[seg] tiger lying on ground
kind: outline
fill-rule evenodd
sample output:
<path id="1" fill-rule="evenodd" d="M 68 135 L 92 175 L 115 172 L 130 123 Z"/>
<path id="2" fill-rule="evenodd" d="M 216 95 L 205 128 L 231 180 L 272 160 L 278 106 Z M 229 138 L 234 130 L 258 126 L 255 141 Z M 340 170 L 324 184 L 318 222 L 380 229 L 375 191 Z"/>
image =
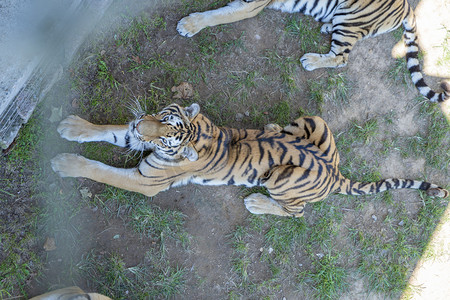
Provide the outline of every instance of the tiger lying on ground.
<path id="1" fill-rule="evenodd" d="M 344 0 L 236 0 L 219 9 L 198 13 L 193 13 L 178 22 L 177 29 L 180 34 L 187 37 L 191 37 L 206 27 L 229 23 L 253 17 L 266 7 L 292 13 L 298 12 L 313 16 L 315 20 L 325 23 L 321 29 L 321 33 L 331 33 L 331 51 L 327 54 L 305 53 L 300 60 L 304 68 L 309 71 L 319 68 L 328 68 L 341 67 L 347 64 L 348 56 L 356 42 L 366 37 L 374 36 L 391 31 L 403 24 L 405 41 L 407 48 L 406 58 L 408 68 L 414 83 L 421 94 L 433 102 L 442 102 L 450 98 L 450 83 L 444 81 L 441 85 L 444 91 L 440 93 L 436 93 L 429 88 L 423 79 L 418 58 L 418 47 L 416 40 L 415 16 L 412 9 L 406 0 L 354 0 L 350 1 Z"/>
<path id="2" fill-rule="evenodd" d="M 152 150 L 151 154 L 144 158 L 137 167 L 130 169 L 122 169 L 109 166 L 97 161 L 90 160 L 75 154 L 60 154 L 51 160 L 53 170 L 63 177 L 84 177 L 124 189 L 152 196 L 171 187 L 192 183 L 207 185 L 227 185 L 262 186 L 266 188 L 271 197 L 258 193 L 251 194 L 244 201 L 247 209 L 253 214 L 273 214 L 283 216 L 302 217 L 305 204 L 321 200 L 331 193 L 354 195 L 372 194 L 392 189 L 408 188 L 425 190 L 429 196 L 447 197 L 449 193 L 436 185 L 421 181 L 398 179 L 388 179 L 372 183 L 354 182 L 344 177 L 338 170 L 339 156 L 332 134 L 325 122 L 319 117 L 302 117 L 283 128 L 275 124 L 266 125 L 265 130 L 237 129 L 216 126 L 200 112 L 198 103 L 185 108 L 173 103 L 158 113 L 151 115 L 136 112 L 136 119 L 127 125 L 95 125 L 76 116 L 70 116 L 61 122 L 57 129 L 62 137 L 71 141 L 84 142 L 103 141 L 139 151 Z"/>

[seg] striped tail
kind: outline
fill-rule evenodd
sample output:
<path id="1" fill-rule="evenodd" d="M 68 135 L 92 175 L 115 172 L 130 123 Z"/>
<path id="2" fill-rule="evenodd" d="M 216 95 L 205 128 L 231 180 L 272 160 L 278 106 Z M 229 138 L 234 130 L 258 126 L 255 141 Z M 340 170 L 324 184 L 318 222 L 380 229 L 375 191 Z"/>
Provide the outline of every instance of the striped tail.
<path id="1" fill-rule="evenodd" d="M 445 198 L 449 195 L 448 191 L 434 184 L 422 181 L 411 180 L 405 179 L 399 179 L 393 178 L 389 179 L 381 180 L 377 182 L 367 183 L 355 182 L 346 178 L 341 175 L 340 182 L 341 186 L 339 188 L 336 192 L 341 194 L 354 195 L 361 195 L 374 194 L 389 190 L 396 189 L 415 189 L 422 190 L 426 191 L 427 195 L 436 197 Z"/>
<path id="2" fill-rule="evenodd" d="M 405 41 L 407 49 L 406 57 L 407 65 L 409 71 L 413 82 L 421 94 L 427 98 L 432 102 L 442 102 L 446 100 L 450 97 L 450 83 L 445 81 L 441 83 L 441 87 L 444 91 L 440 93 L 437 93 L 430 89 L 424 80 L 419 61 L 418 56 L 418 46 L 416 42 L 416 27 L 414 13 L 411 7 L 409 7 L 409 11 L 407 17 L 403 20 L 404 34 Z"/>

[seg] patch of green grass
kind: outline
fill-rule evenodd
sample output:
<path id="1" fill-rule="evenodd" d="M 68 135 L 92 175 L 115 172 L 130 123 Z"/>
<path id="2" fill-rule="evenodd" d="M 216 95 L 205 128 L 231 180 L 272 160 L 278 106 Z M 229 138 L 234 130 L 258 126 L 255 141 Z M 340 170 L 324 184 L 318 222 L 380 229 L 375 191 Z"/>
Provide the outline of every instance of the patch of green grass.
<path id="1" fill-rule="evenodd" d="M 319 113 L 322 113 L 322 106 L 325 100 L 326 94 L 323 87 L 323 83 L 319 81 L 315 80 L 308 80 L 308 84 L 309 94 L 312 101 L 316 103 Z"/>
<path id="2" fill-rule="evenodd" d="M 348 100 L 349 94 L 351 90 L 350 83 L 344 73 L 339 73 L 335 74 L 330 74 L 327 80 L 327 90 L 329 95 L 327 96 L 332 100 L 341 103 L 348 103 Z"/>
<path id="3" fill-rule="evenodd" d="M 229 103 L 227 103 L 227 98 L 220 94 L 216 94 L 209 97 L 206 101 L 202 103 L 201 108 L 203 113 L 208 116 L 211 120 L 214 120 L 214 124 L 218 126 L 228 126 L 232 125 L 235 119 L 236 114 L 231 110 Z"/>
<path id="4" fill-rule="evenodd" d="M 272 50 L 268 50 L 266 53 L 267 58 L 270 66 L 274 67 L 278 72 L 278 76 L 281 80 L 281 82 L 285 87 L 289 93 L 295 92 L 298 88 L 295 82 L 295 78 L 294 71 L 298 64 L 292 57 L 282 56 Z"/>
<path id="5" fill-rule="evenodd" d="M 400 41 L 403 38 L 404 28 L 401 26 L 395 30 L 391 32 L 392 36 L 394 37 L 396 41 Z"/>
<path id="6" fill-rule="evenodd" d="M 306 240 L 307 236 L 307 225 L 304 218 L 287 218 L 267 217 L 270 225 L 264 235 L 265 239 L 265 248 L 272 248 L 275 259 L 283 263 L 288 263 L 291 252 L 293 248 Z"/>
<path id="7" fill-rule="evenodd" d="M 24 290 L 31 275 L 37 269 L 42 268 L 40 260 L 29 248 L 33 243 L 34 236 L 32 232 L 30 231 L 21 236 L 15 236 L 2 230 L 0 234 L 0 244 L 3 252 L 8 253 L 4 258 L 1 254 L 2 259 L 0 262 L 0 299 L 7 299 L 16 293 L 26 294 Z M 36 228 L 32 228 L 32 230 L 36 230 Z"/>
<path id="8" fill-rule="evenodd" d="M 42 141 L 45 130 L 43 123 L 42 107 L 39 104 L 28 123 L 23 126 L 10 152 L 4 157 L 0 157 L 1 170 L 5 176 L 0 179 L 0 203 L 2 207 L 0 222 L 0 299 L 13 298 L 18 295 L 26 295 L 25 290 L 30 279 L 40 273 L 42 269 L 42 261 L 35 252 L 34 248 L 37 242 L 36 236 L 39 228 L 38 219 L 41 215 L 35 200 L 34 194 L 38 188 L 38 183 L 44 177 L 40 157 L 42 153 Z"/>
<path id="9" fill-rule="evenodd" d="M 84 257 L 84 258 L 78 265 L 81 275 L 88 281 L 93 284 L 98 292 L 118 299 L 168 298 L 172 297 L 180 293 L 184 288 L 185 284 L 185 275 L 186 271 L 182 268 L 176 267 L 171 267 L 164 258 L 159 257 L 154 253 L 147 253 L 148 263 L 143 263 L 136 266 L 126 266 L 119 254 L 97 254 L 92 252 Z"/>
<path id="10" fill-rule="evenodd" d="M 312 260 L 313 270 L 300 271 L 297 277 L 301 285 L 306 284 L 312 284 L 314 287 L 314 293 L 317 299 L 337 299 L 348 289 L 348 283 L 347 279 L 348 273 L 347 269 L 340 266 L 339 262 L 339 254 L 332 255 L 330 251 L 320 258 L 316 257 Z"/>
<path id="11" fill-rule="evenodd" d="M 142 15 L 131 19 L 128 26 L 120 31 L 116 38 L 116 45 L 131 45 L 136 53 L 141 51 L 141 43 L 145 40 L 152 43 L 151 32 L 155 30 L 165 30 L 167 25 L 163 18 L 159 16 L 149 17 L 143 14 Z"/>
<path id="12" fill-rule="evenodd" d="M 324 45 L 320 30 L 320 24 L 312 18 L 308 17 L 301 15 L 303 16 L 292 16 L 287 19 L 285 27 L 285 31 L 290 35 L 298 38 L 302 52 L 310 52 L 321 53 L 327 50 L 328 46 Z"/>
<path id="13" fill-rule="evenodd" d="M 394 64 L 390 69 L 388 72 L 388 76 L 392 81 L 397 82 L 399 82 L 398 81 L 402 83 L 406 86 L 411 82 L 411 78 L 408 70 L 407 65 L 405 58 L 396 58 Z"/>
<path id="14" fill-rule="evenodd" d="M 245 102 L 249 96 L 249 92 L 257 87 L 256 78 L 258 75 L 258 71 L 252 71 L 248 72 L 244 71 L 242 72 L 233 72 L 228 75 L 229 80 L 230 79 L 231 83 L 234 87 L 233 89 L 235 94 L 237 98 L 239 98 L 241 102 Z"/>
<path id="15" fill-rule="evenodd" d="M 42 136 L 42 132 L 43 128 L 41 124 L 42 119 L 31 118 L 28 123 L 24 125 L 20 131 L 18 136 L 13 147 L 12 151 L 10 151 L 6 158 L 7 163 L 10 168 L 17 168 L 28 163 L 32 163 L 36 168 L 37 164 L 34 160 L 37 150 L 39 154 L 39 149 L 38 145 Z"/>
<path id="16" fill-rule="evenodd" d="M 248 232 L 246 228 L 242 226 L 237 226 L 233 233 L 230 236 L 233 247 L 235 253 L 234 257 L 231 262 L 232 262 L 232 267 L 235 272 L 238 276 L 240 280 L 239 286 L 247 286 L 249 278 L 248 271 L 248 267 L 251 261 L 249 257 L 249 253 L 248 244 L 244 241 L 248 236 Z"/>
<path id="17" fill-rule="evenodd" d="M 214 9 L 224 6 L 230 1 L 226 0 L 192 0 L 182 0 L 181 5 L 181 11 L 185 14 L 193 13 L 194 12 L 203 11 L 207 10 Z"/>
<path id="18" fill-rule="evenodd" d="M 367 145 L 373 138 L 379 134 L 379 127 L 377 118 L 373 118 L 361 123 L 352 120 L 351 126 L 343 132 L 335 136 L 337 148 L 341 154 L 345 155 L 352 152 L 353 147 L 357 144 Z"/>
<path id="19" fill-rule="evenodd" d="M 412 268 L 424 252 L 430 238 L 446 208 L 446 203 L 440 199 L 426 196 L 424 192 L 420 192 L 424 205 L 420 208 L 416 218 L 412 218 L 404 208 L 385 221 L 392 224 L 394 236 L 388 239 L 381 234 L 369 234 L 362 231 L 358 231 L 357 245 L 361 254 L 361 260 L 358 267 L 359 272 L 367 278 L 370 285 L 370 289 L 389 295 L 397 295 L 404 291 L 407 287 L 408 280 L 413 270 Z"/>
<path id="20" fill-rule="evenodd" d="M 275 121 L 273 122 L 283 127 L 287 125 L 291 122 L 291 116 L 290 112 L 291 110 L 290 105 L 288 101 L 282 101 L 275 104 L 270 111 L 271 111 L 271 118 Z"/>
<path id="21" fill-rule="evenodd" d="M 330 72 L 326 80 L 322 78 L 318 79 L 312 79 L 307 82 L 309 94 L 311 99 L 317 106 L 319 113 L 322 113 L 322 106 L 325 101 L 332 101 L 336 103 L 348 103 L 348 98 L 351 90 L 350 85 L 344 73 L 340 73 L 334 74 Z"/>
<path id="22" fill-rule="evenodd" d="M 112 89 L 113 88 L 118 89 L 118 88 L 120 85 L 120 84 L 114 77 L 111 72 L 106 63 L 103 59 L 99 59 L 98 62 L 98 77 L 103 80 L 109 83 Z"/>
<path id="23" fill-rule="evenodd" d="M 372 138 L 378 134 L 378 123 L 377 119 L 373 118 L 374 119 L 369 119 L 369 120 L 360 125 L 355 122 L 352 122 L 352 126 L 349 132 L 353 135 L 356 142 L 362 142 L 366 145 Z"/>
<path id="24" fill-rule="evenodd" d="M 180 212 L 172 210 L 164 209 L 154 206 L 142 206 L 135 207 L 131 214 L 131 221 L 130 223 L 133 229 L 144 236 L 154 239 L 158 239 L 161 243 L 162 250 L 164 250 L 164 243 L 165 239 L 170 238 L 180 242 L 184 246 L 186 246 L 188 242 L 188 237 L 183 228 L 185 216 Z"/>
<path id="25" fill-rule="evenodd" d="M 429 117 L 429 124 L 427 132 L 424 134 L 418 134 L 412 137 L 408 138 L 408 145 L 406 151 L 416 156 L 425 158 L 426 162 L 433 167 L 442 170 L 448 170 L 448 166 L 450 163 L 450 123 L 442 116 L 442 112 L 434 105 L 427 102 L 423 104 L 427 109 Z"/>
<path id="26" fill-rule="evenodd" d="M 82 195 L 82 198 L 89 201 L 90 205 L 101 209 L 102 213 L 110 218 L 115 217 L 122 217 L 123 215 L 128 216 L 134 209 L 138 207 L 145 206 L 148 199 L 147 197 L 141 194 L 124 190 L 114 187 L 106 185 L 104 190 L 100 193 L 92 196 L 91 198 Z"/>
<path id="27" fill-rule="evenodd" d="M 377 167 L 373 165 L 369 162 L 359 157 L 353 157 L 352 161 L 347 161 L 345 164 L 340 166 L 340 170 L 343 175 L 348 178 L 355 181 L 366 182 L 375 182 L 381 180 L 381 175 Z"/>

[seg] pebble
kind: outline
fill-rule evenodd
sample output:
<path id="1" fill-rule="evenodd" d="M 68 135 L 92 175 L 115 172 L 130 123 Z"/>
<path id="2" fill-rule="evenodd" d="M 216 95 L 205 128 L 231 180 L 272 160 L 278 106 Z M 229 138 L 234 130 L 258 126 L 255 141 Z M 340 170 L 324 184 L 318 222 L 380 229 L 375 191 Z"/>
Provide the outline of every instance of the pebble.
<path id="1" fill-rule="evenodd" d="M 241 113 L 237 113 L 235 119 L 236 117 L 236 121 L 241 121 L 244 117 L 245 116 Z"/>
<path id="2" fill-rule="evenodd" d="M 404 221 L 403 220 L 398 223 L 399 226 L 403 226 L 404 225 Z"/>
<path id="3" fill-rule="evenodd" d="M 375 221 L 377 221 L 377 216 L 373 215 L 372 214 L 372 219 Z"/>
<path id="4" fill-rule="evenodd" d="M 274 249 L 271 247 L 268 249 L 268 252 L 269 254 L 273 252 Z"/>

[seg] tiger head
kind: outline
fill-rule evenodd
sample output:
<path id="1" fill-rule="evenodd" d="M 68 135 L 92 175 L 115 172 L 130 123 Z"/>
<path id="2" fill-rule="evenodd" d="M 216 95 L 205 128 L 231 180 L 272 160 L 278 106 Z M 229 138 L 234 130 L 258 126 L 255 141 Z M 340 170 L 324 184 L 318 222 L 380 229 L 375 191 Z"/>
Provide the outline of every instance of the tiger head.
<path id="1" fill-rule="evenodd" d="M 130 131 L 137 141 L 137 145 L 132 148 L 144 149 L 152 149 L 158 155 L 164 159 L 173 160 L 182 159 L 186 158 L 191 161 L 197 161 L 198 155 L 191 142 L 194 137 L 195 126 L 190 122 L 198 115 L 200 108 L 198 104 L 195 103 L 188 107 L 182 107 L 177 104 L 171 104 L 158 113 L 150 115 L 141 114 L 140 117 L 130 123 Z"/>

